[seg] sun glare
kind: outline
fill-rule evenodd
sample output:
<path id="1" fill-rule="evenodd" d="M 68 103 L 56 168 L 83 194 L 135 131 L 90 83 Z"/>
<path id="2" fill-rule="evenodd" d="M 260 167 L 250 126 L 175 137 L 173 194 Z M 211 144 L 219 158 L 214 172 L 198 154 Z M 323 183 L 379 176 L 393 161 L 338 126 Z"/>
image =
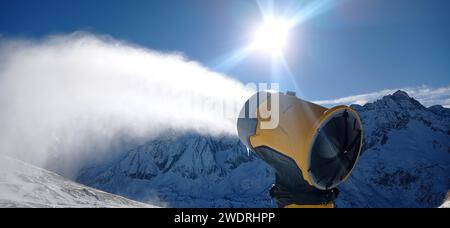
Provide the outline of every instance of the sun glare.
<path id="1" fill-rule="evenodd" d="M 271 55 L 281 55 L 286 46 L 288 39 L 290 27 L 289 23 L 287 21 L 276 19 L 268 19 L 257 29 L 254 35 L 254 42 L 253 44 L 256 49 L 264 52 Z"/>

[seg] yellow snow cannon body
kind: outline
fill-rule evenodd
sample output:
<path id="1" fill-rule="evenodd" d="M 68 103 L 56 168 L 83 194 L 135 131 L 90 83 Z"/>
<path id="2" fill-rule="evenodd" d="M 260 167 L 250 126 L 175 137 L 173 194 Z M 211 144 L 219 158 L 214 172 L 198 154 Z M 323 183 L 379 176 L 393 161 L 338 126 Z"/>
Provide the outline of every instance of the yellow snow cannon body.
<path id="1" fill-rule="evenodd" d="M 356 111 L 347 106 L 338 106 L 328 109 L 319 105 L 297 98 L 293 92 L 288 92 L 287 94 L 271 92 L 259 92 L 249 99 L 241 110 L 237 123 L 238 134 L 241 141 L 249 150 L 254 152 L 263 160 L 275 170 L 275 183 L 269 193 L 276 201 L 279 207 L 322 207 L 327 208 L 334 207 L 333 202 L 338 194 L 337 186 L 349 177 L 359 157 L 362 145 L 362 124 Z"/>

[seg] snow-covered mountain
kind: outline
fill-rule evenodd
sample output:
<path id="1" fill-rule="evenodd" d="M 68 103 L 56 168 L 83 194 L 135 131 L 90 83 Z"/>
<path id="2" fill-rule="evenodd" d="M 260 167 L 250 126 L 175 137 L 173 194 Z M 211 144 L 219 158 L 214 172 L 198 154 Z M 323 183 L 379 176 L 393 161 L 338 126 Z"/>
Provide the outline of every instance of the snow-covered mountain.
<path id="1" fill-rule="evenodd" d="M 194 134 L 178 136 L 173 134 L 168 134 L 128 152 L 118 159 L 100 167 L 96 166 L 85 170 L 78 179 L 81 183 L 110 192 L 128 197 L 139 201 L 155 203 L 162 206 L 179 207 L 264 207 L 273 206 L 272 201 L 268 196 L 268 191 L 274 178 L 272 172 L 267 165 L 246 150 L 239 140 L 233 137 L 222 137 L 216 138 Z"/>
<path id="2" fill-rule="evenodd" d="M 150 205 L 146 204 L 126 199 L 126 198 L 90 188 L 66 179 L 54 173 L 8 157 L 0 156 L 0 208 L 11 207 L 153 207 Z"/>
<path id="3" fill-rule="evenodd" d="M 213 137 L 196 134 L 168 134 L 125 153 L 119 158 L 97 166 L 85 169 L 78 177 L 78 181 L 87 185 L 144 202 L 152 202 L 174 207 L 275 207 L 268 194 L 268 190 L 274 179 L 273 172 L 269 167 L 243 147 L 235 137 Z M 450 110 L 439 106 L 425 107 L 401 90 L 375 102 L 360 106 L 352 106 L 360 113 L 364 127 L 364 151 L 351 177 L 341 188 L 341 194 L 337 202 L 338 207 L 437 207 L 441 205 L 446 193 L 450 188 Z"/>
<path id="4" fill-rule="evenodd" d="M 361 106 L 354 105 L 353 108 L 359 112 L 364 126 L 364 140 L 363 155 L 349 180 L 341 186 L 341 195 L 338 201 L 338 205 L 344 207 L 437 207 L 442 203 L 446 193 L 450 188 L 450 110 L 439 106 L 425 107 L 402 91 L 398 91 L 392 95 L 386 96 L 381 100 Z"/>

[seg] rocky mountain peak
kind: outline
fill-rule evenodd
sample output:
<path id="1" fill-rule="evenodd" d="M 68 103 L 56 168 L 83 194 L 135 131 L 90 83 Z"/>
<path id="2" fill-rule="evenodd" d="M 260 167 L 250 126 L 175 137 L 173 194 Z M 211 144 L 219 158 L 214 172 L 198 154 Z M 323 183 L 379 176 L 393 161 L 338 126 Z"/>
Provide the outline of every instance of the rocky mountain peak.
<path id="1" fill-rule="evenodd" d="M 409 96 L 407 92 L 401 90 L 397 90 L 396 92 L 392 94 L 392 98 L 393 97 L 397 99 L 411 99 L 411 97 Z"/>

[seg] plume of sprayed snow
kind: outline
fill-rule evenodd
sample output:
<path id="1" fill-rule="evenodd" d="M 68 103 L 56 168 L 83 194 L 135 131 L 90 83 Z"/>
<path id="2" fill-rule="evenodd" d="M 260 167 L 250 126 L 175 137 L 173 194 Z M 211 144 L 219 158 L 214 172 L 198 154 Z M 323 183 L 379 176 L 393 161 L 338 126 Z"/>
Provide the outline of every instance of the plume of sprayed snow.
<path id="1" fill-rule="evenodd" d="M 111 155 L 131 141 L 147 140 L 168 131 L 195 131 L 205 134 L 215 135 L 222 134 L 235 134 L 235 117 L 239 108 L 252 92 L 240 83 L 220 74 L 212 72 L 197 63 L 190 61 L 178 54 L 163 54 L 115 40 L 109 37 L 102 37 L 85 33 L 54 36 L 39 40 L 0 40 L 0 153 L 20 158 L 69 176 L 75 174 L 80 165 L 88 161 L 94 161 Z"/>

